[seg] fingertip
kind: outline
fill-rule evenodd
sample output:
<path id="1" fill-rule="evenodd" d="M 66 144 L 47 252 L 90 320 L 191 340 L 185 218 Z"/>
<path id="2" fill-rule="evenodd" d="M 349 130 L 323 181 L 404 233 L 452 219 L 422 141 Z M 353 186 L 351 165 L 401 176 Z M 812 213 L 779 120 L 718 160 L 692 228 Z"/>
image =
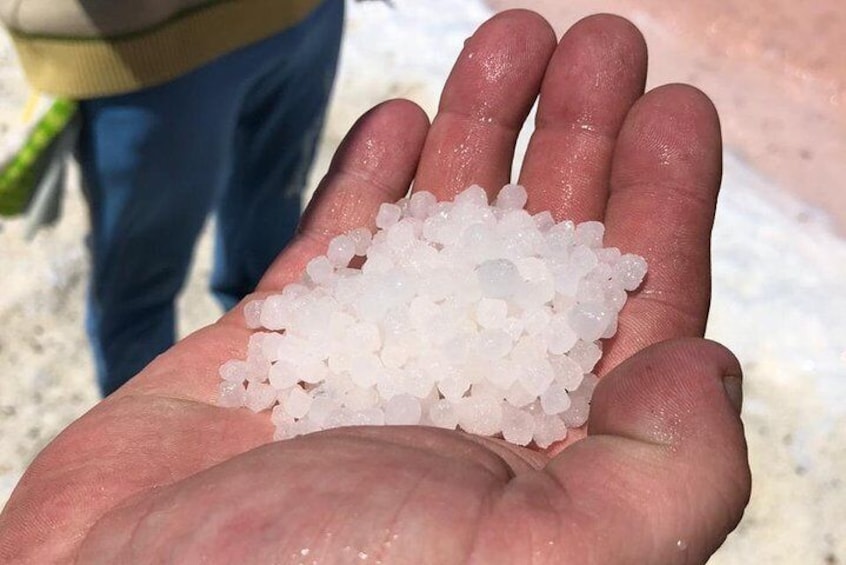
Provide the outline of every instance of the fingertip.
<path id="1" fill-rule="evenodd" d="M 497 114 L 496 119 L 507 127 L 519 129 L 531 104 L 536 96 L 548 62 L 558 44 L 555 32 L 550 23 L 536 12 L 523 9 L 513 9 L 497 13 L 482 24 L 467 41 L 453 68 L 442 94 L 439 109 L 466 115 Z"/>
<path id="2" fill-rule="evenodd" d="M 645 39 L 639 28 L 627 18 L 612 13 L 599 13 L 589 15 L 579 20 L 571 26 L 570 30 L 578 30 L 586 34 L 601 34 L 610 37 L 616 37 L 625 42 L 632 49 L 646 57 L 647 47 Z"/>
<path id="3" fill-rule="evenodd" d="M 398 98 L 385 101 L 373 107 L 358 118 L 340 144 L 332 160 L 327 178 L 331 178 L 330 174 L 339 169 L 349 170 L 356 169 L 358 175 L 366 175 L 380 181 L 384 177 L 394 181 L 391 169 L 383 166 L 385 161 L 400 161 L 404 164 L 410 159 L 416 160 L 422 147 L 429 125 L 428 117 L 422 108 L 410 100 Z M 398 167 L 406 173 L 409 167 Z"/>
<path id="4" fill-rule="evenodd" d="M 725 378 L 742 380 L 742 369 L 735 355 L 719 343 L 698 338 L 681 338 L 654 344 L 620 364 L 600 381 L 592 399 L 588 434 L 608 434 L 667 446 L 674 450 L 701 447 L 699 440 L 721 438 L 727 448 L 738 447 L 742 440 L 742 428 L 736 408 L 724 385 Z"/>
<path id="5" fill-rule="evenodd" d="M 706 114 L 710 114 L 716 118 L 718 113 L 715 104 L 707 94 L 696 86 L 686 83 L 669 83 L 655 87 L 650 92 L 652 96 L 666 97 L 677 104 L 685 104 L 689 107 L 693 108 Z"/>
<path id="6" fill-rule="evenodd" d="M 647 92 L 632 108 L 621 133 L 621 144 L 625 147 L 637 148 L 639 164 L 645 168 L 658 166 L 685 174 L 691 169 L 696 169 L 708 184 L 713 184 L 715 167 L 721 170 L 721 129 L 718 111 L 711 99 L 702 90 L 687 84 L 675 83 L 660 86 Z M 621 168 L 615 170 L 618 184 L 626 183 L 626 173 L 642 174 L 643 170 L 638 171 L 637 167 Z"/>
<path id="7" fill-rule="evenodd" d="M 555 30 L 549 21 L 543 16 L 537 12 L 532 10 L 521 8 L 515 8 L 501 11 L 497 13 L 479 27 L 476 33 L 489 26 L 498 26 L 503 25 L 516 32 L 532 32 L 526 35 L 526 36 L 540 43 L 551 44 L 553 47 L 557 41 Z"/>
<path id="8" fill-rule="evenodd" d="M 415 102 L 411 100 L 403 98 L 394 98 L 385 101 L 377 105 L 373 110 L 386 115 L 390 114 L 397 122 L 404 123 L 416 128 L 427 128 L 430 124 L 430 120 L 424 109 Z"/>

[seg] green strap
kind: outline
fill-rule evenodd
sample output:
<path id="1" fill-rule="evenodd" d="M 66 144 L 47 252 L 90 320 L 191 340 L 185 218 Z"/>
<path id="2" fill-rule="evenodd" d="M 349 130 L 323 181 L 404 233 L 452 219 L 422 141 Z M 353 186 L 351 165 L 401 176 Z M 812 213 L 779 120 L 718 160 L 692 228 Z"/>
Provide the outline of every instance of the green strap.
<path id="1" fill-rule="evenodd" d="M 44 167 L 37 167 L 39 160 L 52 143 L 68 124 L 77 110 L 77 102 L 60 98 L 55 101 L 32 129 L 22 147 L 0 170 L 0 215 L 12 216 L 24 213 L 38 182 L 38 174 Z"/>

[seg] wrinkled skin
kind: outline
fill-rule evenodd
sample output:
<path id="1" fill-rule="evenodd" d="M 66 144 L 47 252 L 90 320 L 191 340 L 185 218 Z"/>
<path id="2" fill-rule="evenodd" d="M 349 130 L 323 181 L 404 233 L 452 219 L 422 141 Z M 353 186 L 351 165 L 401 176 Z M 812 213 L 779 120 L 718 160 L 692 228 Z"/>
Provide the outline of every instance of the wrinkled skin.
<path id="1" fill-rule="evenodd" d="M 649 276 L 621 313 L 619 334 L 607 342 L 588 427 L 546 454 L 460 433 L 416 427 L 345 428 L 274 443 L 268 413 L 216 408 L 217 367 L 228 358 L 244 357 L 248 334 L 240 307 L 180 342 L 127 384 L 65 430 L 30 466 L 0 518 L 0 562 L 215 562 L 552 563 L 696 563 L 705 561 L 737 524 L 749 495 L 750 479 L 739 407 L 741 367 L 725 348 L 702 339 L 710 298 L 709 239 L 722 168 L 718 117 L 708 98 L 688 85 L 663 86 L 644 94 L 646 51 L 640 32 L 623 19 L 602 15 L 578 22 L 558 44 L 550 25 L 535 13 L 511 10 L 491 18 L 467 42 L 443 90 L 439 111 L 431 125 L 420 109 L 408 101 L 388 101 L 361 117 L 340 147 L 294 242 L 282 253 L 261 282 L 257 295 L 282 288 L 339 232 L 371 223 L 380 202 L 397 200 L 412 182 L 446 200 L 471 182 L 493 189 L 507 183 L 517 131 L 540 92 L 537 124 L 518 180 L 527 187 L 531 211 L 551 210 L 557 219 L 602 219 L 607 225 L 606 243 L 647 257 Z"/>

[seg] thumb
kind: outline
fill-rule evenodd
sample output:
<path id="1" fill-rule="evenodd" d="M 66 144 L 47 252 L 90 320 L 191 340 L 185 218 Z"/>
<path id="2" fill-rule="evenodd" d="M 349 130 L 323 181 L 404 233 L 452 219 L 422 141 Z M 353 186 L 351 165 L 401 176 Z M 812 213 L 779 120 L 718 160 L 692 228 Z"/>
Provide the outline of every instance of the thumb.
<path id="1" fill-rule="evenodd" d="M 749 498 L 751 481 L 742 422 L 739 417 L 741 400 L 741 368 L 732 354 L 719 344 L 701 339 L 683 339 L 664 342 L 647 348 L 626 361 L 600 381 L 593 398 L 587 438 L 571 446 L 553 459 L 546 469 L 561 485 L 576 519 L 580 545 L 598 553 L 585 561 L 603 563 L 697 563 L 706 561 L 738 523 Z"/>

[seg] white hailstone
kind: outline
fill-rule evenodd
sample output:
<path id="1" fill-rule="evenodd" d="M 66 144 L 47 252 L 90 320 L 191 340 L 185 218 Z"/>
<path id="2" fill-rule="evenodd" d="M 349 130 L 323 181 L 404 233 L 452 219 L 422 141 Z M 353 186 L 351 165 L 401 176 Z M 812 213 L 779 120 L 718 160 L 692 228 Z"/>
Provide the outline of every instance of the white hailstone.
<path id="1" fill-rule="evenodd" d="M 387 401 L 399 394 L 405 393 L 405 384 L 395 370 L 387 370 L 383 378 L 379 379 L 376 385 L 376 389 L 380 396 L 383 402 Z"/>
<path id="2" fill-rule="evenodd" d="M 500 436 L 513 444 L 546 447 L 566 437 L 567 428 L 584 425 L 597 379 L 591 372 L 601 356 L 601 340 L 613 336 L 628 292 L 639 287 L 646 273 L 646 263 L 639 257 L 601 246 L 605 228 L 599 222 L 555 222 L 551 212 L 527 213 L 527 191 L 518 185 L 506 185 L 490 207 L 486 192 L 479 186 L 470 187 L 450 202 L 437 202 L 433 194 L 419 191 L 395 204 L 382 204 L 376 217 L 377 233 L 361 227 L 331 239 L 325 255 L 310 260 L 301 281 L 243 307 L 246 326 L 257 331 L 248 341 L 246 359 L 228 361 L 219 368 L 218 404 L 231 407 L 246 406 L 257 411 L 271 409 L 277 441 L 339 426 L 374 425 L 429 425 L 487 436 Z M 361 268 L 348 267 L 354 256 L 365 257 Z"/>
<path id="3" fill-rule="evenodd" d="M 421 418 L 422 410 L 419 399 L 407 394 L 400 394 L 393 397 L 385 403 L 384 416 L 386 425 L 415 425 L 419 424 Z"/>
<path id="4" fill-rule="evenodd" d="M 255 412 L 259 412 L 267 409 L 275 404 L 277 397 L 277 390 L 272 386 L 268 384 L 256 382 L 250 382 L 246 389 L 245 406 Z"/>
<path id="5" fill-rule="evenodd" d="M 588 342 L 580 339 L 570 350 L 567 354 L 569 358 L 577 362 L 584 373 L 589 373 L 595 366 L 601 357 L 602 353 L 600 346 L 595 342 Z"/>
<path id="6" fill-rule="evenodd" d="M 518 340 L 523 334 L 524 326 L 524 322 L 522 318 L 508 317 L 502 327 L 502 330 L 510 336 L 512 340 Z"/>
<path id="7" fill-rule="evenodd" d="M 593 341 L 599 339 L 608 326 L 611 320 L 611 313 L 608 307 L 603 304 L 594 302 L 577 304 L 570 313 L 568 322 L 571 328 L 585 341 Z"/>
<path id="8" fill-rule="evenodd" d="M 621 257 L 621 253 L 619 249 L 615 247 L 608 247 L 604 248 L 593 249 L 596 255 L 598 260 L 602 263 L 613 265 L 617 263 Z"/>
<path id="9" fill-rule="evenodd" d="M 416 241 L 416 225 L 411 219 L 402 219 L 393 226 L 387 233 L 386 241 L 390 252 L 398 259 L 406 259 L 413 249 Z"/>
<path id="10" fill-rule="evenodd" d="M 618 262 L 613 266 L 613 277 L 621 285 L 624 290 L 629 291 L 635 290 L 641 283 L 646 273 L 647 267 L 645 260 L 637 255 L 627 254 L 622 256 Z"/>
<path id="11" fill-rule="evenodd" d="M 535 336 L 545 333 L 552 319 L 552 313 L 545 308 L 535 308 L 527 312 L 524 312 L 523 320 L 524 332 L 529 335 Z"/>
<path id="12" fill-rule="evenodd" d="M 574 428 L 583 425 L 588 419 L 590 399 L 598 382 L 597 377 L 590 373 L 585 375 L 579 387 L 574 391 L 569 393 L 571 405 L 566 411 L 561 414 L 562 419 L 568 427 Z"/>
<path id="13" fill-rule="evenodd" d="M 564 315 L 557 314 L 552 316 L 546 328 L 546 341 L 548 345 L 548 352 L 553 355 L 560 355 L 569 351 L 575 344 L 578 340 L 578 335 L 573 329 Z"/>
<path id="14" fill-rule="evenodd" d="M 523 186 L 515 184 L 506 184 L 500 191 L 495 201 L 496 207 L 504 210 L 521 209 L 524 207 L 527 201 L 527 192 Z"/>
<path id="15" fill-rule="evenodd" d="M 470 396 L 461 399 L 458 403 L 459 424 L 466 432 L 479 435 L 490 436 L 501 432 L 502 408 L 501 402 L 490 396 Z"/>
<path id="16" fill-rule="evenodd" d="M 503 300 L 483 297 L 478 302 L 476 306 L 476 320 L 478 324 L 484 328 L 491 329 L 497 329 L 502 327 L 505 323 L 508 311 L 508 303 Z"/>
<path id="17" fill-rule="evenodd" d="M 218 370 L 220 377 L 225 381 L 241 384 L 247 379 L 247 365 L 245 361 L 237 360 L 228 360 Z"/>
<path id="18" fill-rule="evenodd" d="M 513 370 L 511 362 L 496 360 L 488 368 L 486 376 L 487 381 L 492 385 L 502 390 L 507 391 L 511 388 L 517 377 L 516 371 Z"/>
<path id="19" fill-rule="evenodd" d="M 580 277 L 587 274 L 598 265 L 598 260 L 593 250 L 583 245 L 578 245 L 571 250 L 569 257 L 569 270 L 575 275 Z"/>
<path id="20" fill-rule="evenodd" d="M 315 398 L 319 396 L 327 396 L 339 402 L 347 392 L 356 387 L 350 376 L 342 372 L 340 373 L 331 374 L 318 386 L 309 391 L 311 395 Z"/>
<path id="21" fill-rule="evenodd" d="M 298 378 L 296 369 L 289 361 L 283 360 L 279 360 L 271 365 L 268 374 L 268 382 L 278 390 L 285 390 L 293 386 L 298 383 Z"/>
<path id="22" fill-rule="evenodd" d="M 614 310 L 610 310 L 609 319 L 605 329 L 601 335 L 600 334 L 600 339 L 608 339 L 612 337 L 616 334 L 618 327 L 618 314 Z"/>
<path id="23" fill-rule="evenodd" d="M 448 400 L 455 401 L 463 397 L 464 393 L 469 389 L 471 383 L 465 375 L 454 374 L 446 377 L 437 382 L 437 387 L 442 396 Z"/>
<path id="24" fill-rule="evenodd" d="M 282 349 L 285 339 L 283 334 L 275 333 L 265 333 L 261 342 L 260 347 L 261 356 L 271 362 L 279 360 L 280 349 Z"/>
<path id="25" fill-rule="evenodd" d="M 394 339 L 387 339 L 381 349 L 379 356 L 382 363 L 386 368 L 390 368 L 397 369 L 402 367 L 408 360 L 411 352 L 400 339 L 392 338 Z"/>
<path id="26" fill-rule="evenodd" d="M 601 246 L 605 230 L 604 226 L 601 222 L 595 221 L 586 221 L 577 225 L 575 229 L 574 239 L 577 244 L 584 245 L 590 248 L 597 248 Z"/>
<path id="27" fill-rule="evenodd" d="M 327 257 L 323 256 L 318 256 L 311 260 L 306 267 L 306 273 L 315 284 L 321 284 L 329 282 L 331 280 L 334 273 L 334 269 L 333 265 Z"/>
<path id="28" fill-rule="evenodd" d="M 337 278 L 334 284 L 334 297 L 340 305 L 347 306 L 354 303 L 360 294 L 362 280 L 358 277 L 346 276 Z M 345 312 L 335 311 L 339 314 L 350 315 Z"/>
<path id="29" fill-rule="evenodd" d="M 316 396 L 313 400 L 308 411 L 308 420 L 310 421 L 318 427 L 322 427 L 332 412 L 337 408 L 339 404 L 331 398 L 324 396 Z"/>
<path id="30" fill-rule="evenodd" d="M 261 327 L 261 313 L 264 300 L 251 300 L 244 306 L 244 314 L 246 326 L 250 329 L 257 329 Z"/>
<path id="31" fill-rule="evenodd" d="M 299 386 L 292 387 L 282 403 L 286 413 L 296 419 L 302 418 L 307 415 L 314 399 Z"/>
<path id="32" fill-rule="evenodd" d="M 556 224 L 548 229 L 543 235 L 542 255 L 549 259 L 555 259 L 555 261 L 551 261 L 553 265 L 560 265 L 568 259 L 574 239 L 575 228 L 573 222 L 568 221 Z"/>
<path id="33" fill-rule="evenodd" d="M 246 391 L 242 383 L 227 381 L 223 381 L 219 384 L 218 391 L 218 406 L 236 408 L 244 405 Z"/>
<path id="34" fill-rule="evenodd" d="M 554 374 L 551 365 L 547 359 L 540 358 L 538 359 L 528 359 L 517 367 L 518 375 L 518 379 L 524 389 L 528 392 L 535 398 L 542 394 L 554 380 Z"/>
<path id="35" fill-rule="evenodd" d="M 271 364 L 272 363 L 259 353 L 253 356 L 249 356 L 246 363 L 246 379 L 251 382 L 261 382 L 267 379 L 267 377 Z"/>
<path id="36" fill-rule="evenodd" d="M 378 351 L 382 345 L 382 341 L 379 326 L 371 322 L 360 322 L 352 325 L 347 331 L 347 338 L 353 340 L 357 348 L 361 350 L 371 352 Z"/>
<path id="37" fill-rule="evenodd" d="M 521 280 L 519 272 L 515 264 L 511 261 L 507 259 L 496 259 L 486 261 L 478 266 L 476 270 L 476 274 L 483 296 L 491 298 L 505 298 L 509 297 L 515 293 L 519 287 Z"/>
<path id="38" fill-rule="evenodd" d="M 365 426 L 382 426 L 387 424 L 384 410 L 378 407 L 371 407 L 361 410 L 353 410 L 352 415 L 352 420 L 348 425 Z"/>
<path id="39" fill-rule="evenodd" d="M 280 428 L 292 425 L 295 421 L 294 417 L 287 413 L 282 404 L 276 404 L 271 411 L 271 422 L 278 428 Z"/>
<path id="40" fill-rule="evenodd" d="M 304 382 L 310 384 L 317 384 L 322 382 L 328 377 L 329 373 L 327 364 L 322 361 L 311 359 L 299 366 L 298 371 L 299 379 Z"/>
<path id="41" fill-rule="evenodd" d="M 540 396 L 541 407 L 546 414 L 553 415 L 559 414 L 568 409 L 571 403 L 570 397 L 562 384 L 554 380 L 551 384 Z"/>
<path id="42" fill-rule="evenodd" d="M 428 413 L 429 419 L 434 426 L 451 430 L 456 428 L 458 424 L 458 414 L 454 403 L 446 399 L 439 399 L 430 405 Z"/>
<path id="43" fill-rule="evenodd" d="M 581 366 L 567 355 L 554 355 L 550 357 L 550 365 L 552 366 L 556 381 L 568 391 L 572 391 L 579 387 L 584 377 L 584 373 Z"/>
<path id="44" fill-rule="evenodd" d="M 408 367 L 402 372 L 403 378 L 398 379 L 403 385 L 404 390 L 409 394 L 421 399 L 425 399 L 430 397 L 435 386 L 435 379 L 431 372 L 419 364 L 415 364 Z"/>
<path id="45" fill-rule="evenodd" d="M 488 203 L 488 197 L 486 191 L 480 186 L 475 184 L 460 192 L 454 199 L 454 203 L 457 207 L 463 205 L 468 205 L 477 210 L 481 210 L 487 207 Z"/>
<path id="46" fill-rule="evenodd" d="M 284 328 L 290 320 L 290 307 L 292 300 L 284 295 L 270 295 L 263 302 L 259 318 L 260 326 L 269 330 L 279 330 Z"/>
<path id="47" fill-rule="evenodd" d="M 335 237 L 330 241 L 327 252 L 327 258 L 330 264 L 334 267 L 346 267 L 356 253 L 356 242 L 349 235 L 340 235 Z"/>
<path id="48" fill-rule="evenodd" d="M 370 246 L 372 238 L 372 234 L 369 229 L 362 227 L 352 230 L 348 235 L 355 247 L 355 255 L 361 257 L 365 256 L 367 251 Z"/>
<path id="49" fill-rule="evenodd" d="M 513 341 L 510 335 L 503 330 L 499 329 L 487 329 L 479 333 L 475 341 L 481 353 L 482 353 L 490 359 L 498 359 L 506 357 L 512 349 L 513 345 Z"/>
<path id="50" fill-rule="evenodd" d="M 562 421 L 567 428 L 575 428 L 580 427 L 586 423 L 589 415 L 589 405 L 580 398 L 576 402 L 572 402 L 570 407 L 561 416 Z"/>
<path id="51" fill-rule="evenodd" d="M 578 303 L 601 303 L 604 301 L 605 293 L 605 289 L 602 283 L 598 281 L 590 279 L 582 279 L 578 285 L 575 298 Z"/>
<path id="52" fill-rule="evenodd" d="M 362 388 L 364 387 L 355 387 L 345 392 L 343 399 L 344 405 L 354 411 L 363 411 L 377 406 L 380 402 L 380 398 L 378 393 L 374 387 Z"/>
<path id="53" fill-rule="evenodd" d="M 575 297 L 581 282 L 581 275 L 573 270 L 569 269 L 569 264 L 567 270 L 560 270 L 553 275 L 556 294 L 556 298 L 563 297 Z M 561 310 L 561 312 L 566 312 L 566 310 Z"/>
<path id="54" fill-rule="evenodd" d="M 604 298 L 606 302 L 610 305 L 613 311 L 619 312 L 622 308 L 626 301 L 627 297 L 626 291 L 624 289 L 617 287 L 613 287 L 606 290 Z"/>
<path id="55" fill-rule="evenodd" d="M 379 358 L 373 353 L 367 353 L 363 352 L 353 356 L 350 363 L 350 380 L 357 386 L 365 388 L 376 385 L 384 371 L 384 368 Z"/>
<path id="56" fill-rule="evenodd" d="M 512 407 L 521 408 L 527 406 L 533 402 L 537 397 L 537 395 L 530 393 L 522 383 L 523 382 L 513 382 L 507 391 L 505 399 Z"/>
<path id="57" fill-rule="evenodd" d="M 535 421 L 533 415 L 524 410 L 517 409 L 506 403 L 502 407 L 502 418 L 501 425 L 503 438 L 510 443 L 523 446 L 528 445 L 532 440 L 534 432 Z"/>
<path id="58" fill-rule="evenodd" d="M 542 414 L 535 416 L 533 438 L 536 445 L 541 448 L 546 448 L 556 442 L 564 440 L 567 435 L 567 427 L 561 417 Z"/>
<path id="59" fill-rule="evenodd" d="M 425 191 L 419 191 L 412 194 L 409 200 L 408 210 L 411 217 L 418 219 L 424 220 L 430 216 L 437 204 L 436 198 L 432 193 Z"/>
<path id="60" fill-rule="evenodd" d="M 547 232 L 555 225 L 555 221 L 550 211 L 543 211 L 539 213 L 534 215 L 533 218 L 535 225 L 540 232 Z"/>
<path id="61" fill-rule="evenodd" d="M 526 283 L 525 298 L 529 298 L 533 304 L 542 305 L 552 301 L 555 296 L 555 282 L 552 271 L 545 261 L 538 257 L 524 257 L 514 262 L 517 267 L 521 277 Z"/>
<path id="62" fill-rule="evenodd" d="M 383 203 L 378 210 L 375 221 L 377 228 L 384 230 L 391 227 L 399 221 L 402 212 L 399 205 L 387 203 Z"/>
<path id="63" fill-rule="evenodd" d="M 505 390 L 498 387 L 486 379 L 480 379 L 471 385 L 471 391 L 470 396 L 490 396 L 496 398 L 496 400 L 500 401 L 504 400 L 505 394 Z"/>

